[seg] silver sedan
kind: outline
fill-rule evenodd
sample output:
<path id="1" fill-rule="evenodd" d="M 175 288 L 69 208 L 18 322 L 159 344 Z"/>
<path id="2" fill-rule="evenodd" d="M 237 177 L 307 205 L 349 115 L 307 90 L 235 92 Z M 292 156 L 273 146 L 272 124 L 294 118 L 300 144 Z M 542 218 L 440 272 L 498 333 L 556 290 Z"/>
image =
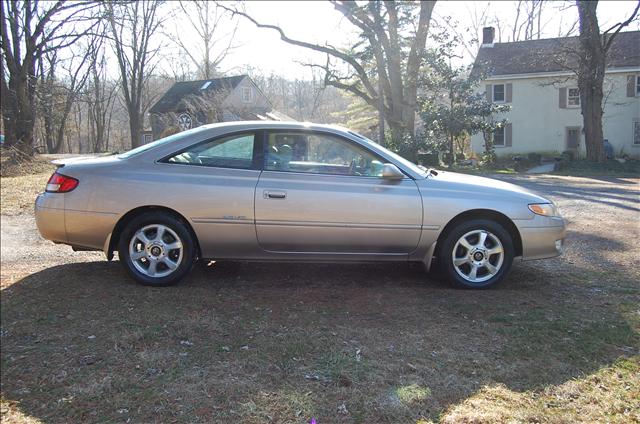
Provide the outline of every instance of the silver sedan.
<path id="1" fill-rule="evenodd" d="M 360 135 L 343 128 L 312 124 L 272 122 L 238 122 L 203 126 L 161 139 L 120 155 L 62 161 L 46 186 L 46 191 L 37 197 L 35 208 L 38 229 L 44 238 L 72 246 L 74 250 L 102 250 L 110 261 L 116 253 L 131 277 L 143 284 L 161 286 L 176 283 L 188 273 L 197 259 L 271 261 L 326 261 L 331 262 L 410 261 L 423 263 L 428 270 L 434 261 L 454 285 L 470 288 L 487 288 L 505 279 L 515 257 L 527 260 L 554 257 L 562 252 L 566 225 L 551 201 L 520 187 L 497 180 L 426 169 L 408 161 Z"/>

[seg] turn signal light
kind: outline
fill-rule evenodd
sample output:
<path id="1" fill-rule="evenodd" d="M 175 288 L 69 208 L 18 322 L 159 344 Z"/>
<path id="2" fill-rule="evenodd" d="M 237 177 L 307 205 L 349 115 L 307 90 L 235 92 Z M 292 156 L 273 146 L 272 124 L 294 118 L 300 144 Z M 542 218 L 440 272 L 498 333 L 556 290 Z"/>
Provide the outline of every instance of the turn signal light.
<path id="1" fill-rule="evenodd" d="M 60 174 L 57 172 L 50 177 L 46 187 L 46 192 L 57 193 L 63 193 L 70 192 L 78 186 L 79 182 L 77 179 Z"/>
<path id="2" fill-rule="evenodd" d="M 559 215 L 557 210 L 555 206 L 549 203 L 544 203 L 540 204 L 529 204 L 528 206 L 530 211 L 534 213 L 534 214 L 551 217 L 555 217 Z"/>

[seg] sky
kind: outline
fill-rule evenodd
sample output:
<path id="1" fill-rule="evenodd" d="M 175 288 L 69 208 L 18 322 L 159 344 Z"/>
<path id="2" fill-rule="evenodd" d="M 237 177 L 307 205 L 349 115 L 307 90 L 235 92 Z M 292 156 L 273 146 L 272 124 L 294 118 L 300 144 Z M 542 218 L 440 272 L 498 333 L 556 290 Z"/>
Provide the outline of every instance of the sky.
<path id="1" fill-rule="evenodd" d="M 280 25 L 289 37 L 311 42 L 326 43 L 336 46 L 345 46 L 353 36 L 353 26 L 327 1 L 249 1 L 244 4 L 246 12 L 260 22 Z M 234 42 L 237 46 L 220 67 L 229 74 L 239 73 L 248 66 L 261 69 L 264 74 L 274 73 L 293 78 L 308 78 L 311 74 L 309 68 L 301 65 L 297 62 L 309 62 L 322 63 L 326 60 L 326 56 L 281 41 L 276 31 L 257 28 L 254 24 L 240 17 Z M 451 16 L 460 32 L 468 39 L 475 37 L 480 33 L 481 28 L 474 28 L 474 13 L 479 14 L 486 9 L 486 13 L 490 20 L 498 20 L 503 28 L 503 42 L 507 35 L 504 27 L 508 27 L 515 17 L 515 2 L 499 1 L 484 2 L 462 1 L 441 1 L 437 2 L 434 11 L 434 20 L 441 22 L 443 17 Z M 558 37 L 561 27 L 565 32 L 577 19 L 577 8 L 570 2 L 548 2 L 543 13 L 543 38 Z M 636 1 L 599 1 L 598 14 L 601 29 L 606 29 L 615 23 L 626 19 L 636 5 Z M 461 51 L 463 57 L 462 62 L 472 62 L 473 56 L 467 51 Z M 181 33 L 184 37 L 189 38 L 188 25 L 179 24 Z M 625 30 L 640 30 L 640 22 L 638 20 Z"/>

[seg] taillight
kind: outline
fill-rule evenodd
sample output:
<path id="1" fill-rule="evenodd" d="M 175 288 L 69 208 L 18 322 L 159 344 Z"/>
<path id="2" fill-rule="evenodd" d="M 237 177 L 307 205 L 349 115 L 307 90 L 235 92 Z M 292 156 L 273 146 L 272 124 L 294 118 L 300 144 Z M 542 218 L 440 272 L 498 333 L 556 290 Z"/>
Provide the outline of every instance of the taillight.
<path id="1" fill-rule="evenodd" d="M 78 186 L 79 182 L 77 179 L 60 174 L 56 172 L 50 178 L 47 184 L 46 189 L 47 192 L 62 193 L 70 192 Z"/>

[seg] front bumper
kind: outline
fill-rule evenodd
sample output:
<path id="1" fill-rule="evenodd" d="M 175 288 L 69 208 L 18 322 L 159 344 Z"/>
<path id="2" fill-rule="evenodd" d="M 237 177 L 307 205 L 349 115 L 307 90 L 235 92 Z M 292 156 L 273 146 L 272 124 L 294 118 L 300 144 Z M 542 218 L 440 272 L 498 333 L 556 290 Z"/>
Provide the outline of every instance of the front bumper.
<path id="1" fill-rule="evenodd" d="M 566 235 L 566 225 L 564 219 L 558 217 L 550 218 L 537 216 L 536 218 L 524 224 L 518 226 L 521 237 L 523 250 L 522 259 L 529 260 L 549 258 L 558 256 L 563 253 L 564 246 L 564 242 Z"/>
<path id="2" fill-rule="evenodd" d="M 35 203 L 35 215 L 37 227 L 42 237 L 55 242 L 67 243 L 67 236 L 65 226 L 65 221 L 64 198 L 60 194 L 42 193 L 37 196 Z"/>

